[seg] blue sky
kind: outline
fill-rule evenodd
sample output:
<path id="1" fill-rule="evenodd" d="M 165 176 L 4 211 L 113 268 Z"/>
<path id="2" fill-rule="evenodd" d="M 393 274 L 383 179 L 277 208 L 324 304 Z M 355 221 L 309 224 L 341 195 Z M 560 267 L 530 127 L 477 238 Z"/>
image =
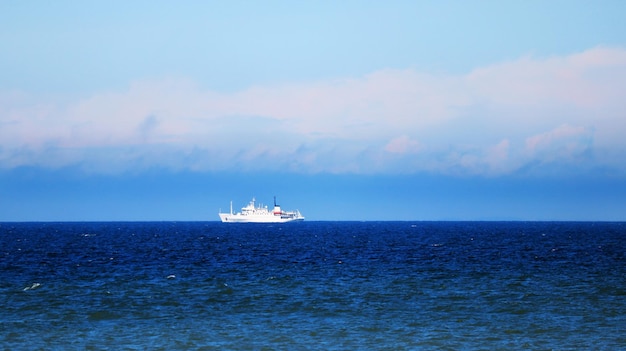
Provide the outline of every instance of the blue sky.
<path id="1" fill-rule="evenodd" d="M 242 207 L 252 196 L 269 204 L 275 194 L 285 209 L 298 209 L 310 220 L 501 220 L 626 220 L 626 39 L 625 4 L 621 1 L 400 1 L 220 2 L 114 1 L 70 2 L 0 2 L 0 206 L 0 220 L 217 220 L 217 211 L 228 207 L 230 200 Z"/>

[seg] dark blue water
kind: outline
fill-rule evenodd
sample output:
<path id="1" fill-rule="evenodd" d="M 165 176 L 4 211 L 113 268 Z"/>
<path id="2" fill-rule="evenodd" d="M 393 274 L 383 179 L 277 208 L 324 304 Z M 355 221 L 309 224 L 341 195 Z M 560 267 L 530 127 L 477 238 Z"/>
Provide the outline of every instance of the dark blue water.
<path id="1" fill-rule="evenodd" d="M 626 347 L 626 223 L 442 222 L 310 222 L 275 225 L 164 222 L 155 223 L 0 223 L 0 348 L 8 350 L 60 349 L 67 350 L 144 350 L 262 350 L 337 349 L 344 350 L 575 349 L 614 350 Z"/>

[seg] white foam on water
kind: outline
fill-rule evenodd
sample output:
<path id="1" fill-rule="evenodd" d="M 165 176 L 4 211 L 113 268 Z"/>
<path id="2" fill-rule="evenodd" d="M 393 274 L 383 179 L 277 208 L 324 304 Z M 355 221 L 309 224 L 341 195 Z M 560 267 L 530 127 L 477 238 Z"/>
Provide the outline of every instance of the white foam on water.
<path id="1" fill-rule="evenodd" d="M 38 288 L 42 285 L 39 283 L 35 283 L 31 284 L 31 285 L 24 288 L 23 291 L 33 290 Z"/>

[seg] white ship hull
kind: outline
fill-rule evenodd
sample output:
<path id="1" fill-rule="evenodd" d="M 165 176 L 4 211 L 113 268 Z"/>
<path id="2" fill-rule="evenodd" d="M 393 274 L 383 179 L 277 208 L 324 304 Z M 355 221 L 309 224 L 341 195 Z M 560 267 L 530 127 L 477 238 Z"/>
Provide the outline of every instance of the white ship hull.
<path id="1" fill-rule="evenodd" d="M 284 218 L 272 216 L 247 216 L 247 215 L 220 213 L 219 215 L 222 222 L 227 223 L 282 223 L 296 221 L 303 221 L 305 217 Z"/>
<path id="2" fill-rule="evenodd" d="M 233 213 L 231 201 L 231 206 L 230 213 L 217 213 L 223 223 L 283 223 L 295 221 L 302 221 L 305 219 L 298 210 L 294 211 L 283 211 L 274 199 L 274 207 L 271 212 L 266 206 L 255 206 L 255 199 L 253 198 L 248 205 L 242 208 L 241 212 Z"/>

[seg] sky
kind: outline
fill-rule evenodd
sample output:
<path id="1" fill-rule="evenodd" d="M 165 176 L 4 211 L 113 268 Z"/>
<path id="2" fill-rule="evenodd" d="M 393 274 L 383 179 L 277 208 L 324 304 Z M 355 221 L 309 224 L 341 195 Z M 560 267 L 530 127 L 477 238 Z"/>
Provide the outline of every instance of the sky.
<path id="1" fill-rule="evenodd" d="M 65 221 L 218 220 L 217 211 L 244 206 L 252 198 L 270 205 L 275 195 L 284 209 L 298 209 L 309 220 L 626 220 L 626 22 L 624 1 L 265 1 L 54 1 L 6 1 L 0 3 L 0 221 Z"/>

